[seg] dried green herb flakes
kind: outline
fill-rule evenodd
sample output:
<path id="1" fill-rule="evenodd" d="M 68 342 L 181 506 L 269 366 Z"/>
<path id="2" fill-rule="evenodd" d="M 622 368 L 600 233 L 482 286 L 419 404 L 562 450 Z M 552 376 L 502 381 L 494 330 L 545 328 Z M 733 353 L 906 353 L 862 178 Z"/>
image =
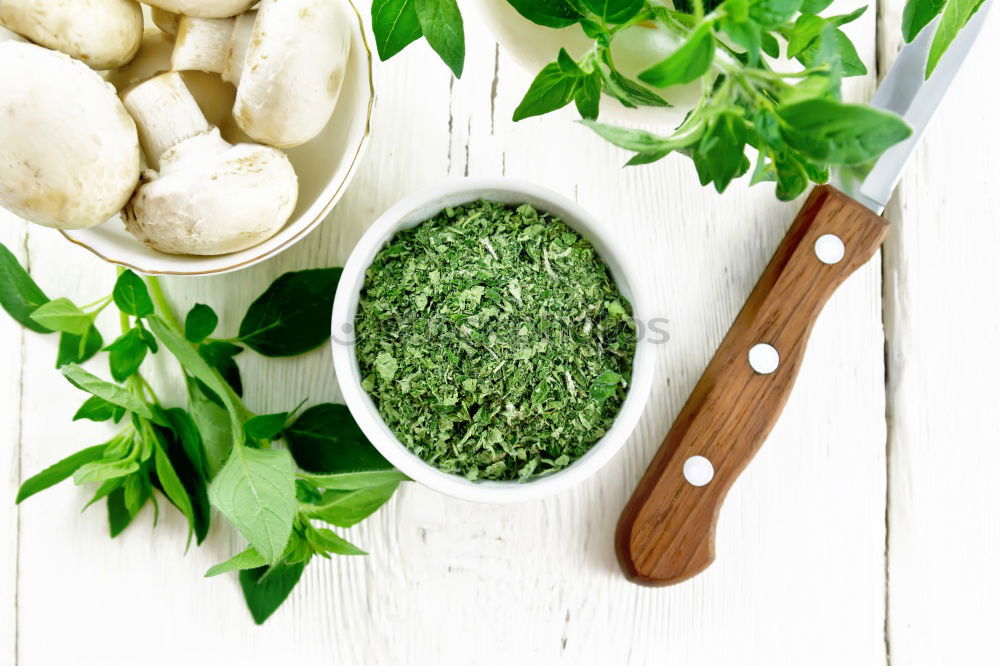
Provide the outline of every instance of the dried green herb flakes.
<path id="1" fill-rule="evenodd" d="M 356 350 L 365 387 L 388 426 L 410 450 L 440 469 L 473 479 L 521 480 L 559 470 L 588 451 L 606 433 L 625 398 L 637 338 L 630 305 L 617 288 L 607 268 L 590 243 L 559 220 L 524 204 L 516 209 L 496 202 L 481 201 L 446 210 L 412 229 L 399 233 L 377 256 L 368 271 L 356 321 Z"/>

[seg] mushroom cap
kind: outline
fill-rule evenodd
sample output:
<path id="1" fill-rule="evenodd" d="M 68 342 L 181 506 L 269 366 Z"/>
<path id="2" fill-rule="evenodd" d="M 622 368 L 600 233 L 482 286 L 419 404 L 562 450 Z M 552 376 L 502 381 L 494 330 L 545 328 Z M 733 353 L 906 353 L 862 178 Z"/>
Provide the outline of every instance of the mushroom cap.
<path id="1" fill-rule="evenodd" d="M 143 19 L 141 7 L 135 0 L 3 0 L 0 4 L 0 23 L 36 43 L 45 47 L 63 52 L 99 70 L 113 69 L 128 63 L 135 55 L 143 35 Z"/>
<path id="2" fill-rule="evenodd" d="M 0 124 L 0 205 L 21 217 L 44 226 L 66 229 L 86 228 L 105 222 L 124 206 L 137 185 L 140 167 L 140 153 L 136 127 L 111 86 L 90 68 L 64 54 L 26 43 L 8 41 L 0 43 L 0 118 L 5 119 Z"/>
<path id="3" fill-rule="evenodd" d="M 351 43 L 350 25 L 341 0 L 262 0 L 242 66 L 233 113 L 239 127 L 249 136 L 260 142 L 283 148 L 304 144 L 321 132 L 333 114 L 343 82 Z"/>
<path id="4" fill-rule="evenodd" d="M 126 229 L 142 242 L 156 250 L 173 254 L 214 255 L 230 253 L 256 246 L 282 229 L 294 210 L 298 191 L 297 177 L 287 157 L 280 150 L 254 144 L 239 144 L 232 146 L 222 139 L 216 127 L 209 132 L 184 141 L 163 155 L 159 174 L 149 172 L 150 181 L 141 186 L 125 210 Z"/>
<path id="5" fill-rule="evenodd" d="M 146 4 L 164 11 L 182 15 L 203 18 L 228 18 L 244 12 L 258 0 L 146 0 Z"/>

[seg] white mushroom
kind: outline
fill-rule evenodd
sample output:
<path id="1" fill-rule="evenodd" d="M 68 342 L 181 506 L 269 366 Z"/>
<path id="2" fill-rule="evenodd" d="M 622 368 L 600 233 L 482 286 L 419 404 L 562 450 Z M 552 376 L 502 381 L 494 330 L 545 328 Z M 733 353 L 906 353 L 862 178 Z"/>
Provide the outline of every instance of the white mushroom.
<path id="1" fill-rule="evenodd" d="M 143 33 L 143 19 L 141 7 L 135 0 L 1 0 L 0 5 L 0 23 L 39 45 L 63 52 L 99 70 L 117 68 L 129 62 L 138 50 Z"/>
<path id="2" fill-rule="evenodd" d="M 176 37 L 179 27 L 180 15 L 179 15 L 154 6 L 151 10 L 151 16 L 154 23 L 162 32 L 172 37 Z"/>
<path id="3" fill-rule="evenodd" d="M 110 85 L 90 68 L 66 55 L 36 45 L 15 41 L 2 41 L 0 45 L 0 151 L 0 205 L 25 219 L 48 227 L 76 229 L 97 225 L 114 216 L 126 203 L 137 185 L 140 168 L 140 155 L 136 127 Z"/>
<path id="4" fill-rule="evenodd" d="M 305 143 L 320 133 L 332 115 L 340 93 L 349 55 L 351 36 L 348 18 L 341 0 L 262 0 L 258 10 L 230 19 L 201 19 L 182 17 L 173 55 L 173 69 L 217 72 L 238 87 L 233 113 L 239 127 L 255 140 L 278 147 L 287 148 Z"/>
<path id="5" fill-rule="evenodd" d="M 145 4 L 149 5 L 153 8 L 176 14 L 205 18 L 225 18 L 234 16 L 245 11 L 255 4 L 258 0 L 145 0 Z"/>
<path id="6" fill-rule="evenodd" d="M 279 149 L 248 143 L 233 145 L 222 139 L 218 129 L 209 125 L 179 74 L 174 72 L 158 76 L 126 92 L 122 100 L 136 122 L 147 161 L 158 172 L 145 172 L 143 184 L 125 209 L 126 229 L 141 241 L 157 250 L 174 254 L 216 255 L 242 250 L 259 244 L 279 231 L 293 212 L 297 197 L 297 177 L 290 162 Z"/>

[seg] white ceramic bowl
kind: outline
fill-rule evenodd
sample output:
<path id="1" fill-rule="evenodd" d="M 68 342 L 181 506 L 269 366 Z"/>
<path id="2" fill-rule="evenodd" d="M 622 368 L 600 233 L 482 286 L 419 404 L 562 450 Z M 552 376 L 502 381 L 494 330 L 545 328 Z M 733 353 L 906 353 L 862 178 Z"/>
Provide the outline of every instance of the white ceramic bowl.
<path id="1" fill-rule="evenodd" d="M 400 230 L 414 227 L 446 208 L 482 199 L 512 204 L 526 203 L 557 216 L 592 243 L 608 266 L 621 292 L 632 304 L 636 320 L 647 321 L 650 313 L 641 282 L 625 253 L 614 240 L 614 230 L 570 200 L 536 184 L 508 179 L 466 179 L 449 181 L 407 197 L 384 213 L 364 234 L 350 255 L 339 283 L 332 315 L 333 357 L 338 380 L 347 405 L 364 433 L 385 458 L 412 479 L 430 488 L 458 498 L 488 503 L 510 503 L 540 498 L 572 487 L 593 474 L 612 458 L 624 444 L 639 420 L 652 384 L 654 362 L 652 345 L 647 338 L 637 341 L 629 390 L 621 409 L 608 432 L 583 456 L 561 471 L 524 482 L 512 481 L 470 481 L 463 477 L 438 470 L 407 449 L 382 420 L 374 403 L 363 388 L 352 335 L 359 301 L 367 270 L 376 255 Z"/>
<path id="2" fill-rule="evenodd" d="M 94 228 L 61 232 L 68 240 L 89 250 L 107 261 L 134 269 L 146 274 L 201 275 L 222 273 L 247 267 L 277 254 L 303 238 L 325 219 L 342 196 L 359 163 L 370 133 L 371 114 L 375 98 L 372 55 L 366 40 L 362 19 L 355 6 L 346 0 L 352 21 L 352 41 L 347 71 L 337 106 L 330 121 L 320 135 L 306 144 L 286 151 L 299 177 L 299 193 L 297 206 L 288 222 L 280 232 L 260 245 L 238 252 L 216 256 L 171 255 L 158 252 L 142 244 L 126 231 L 119 216 Z"/>

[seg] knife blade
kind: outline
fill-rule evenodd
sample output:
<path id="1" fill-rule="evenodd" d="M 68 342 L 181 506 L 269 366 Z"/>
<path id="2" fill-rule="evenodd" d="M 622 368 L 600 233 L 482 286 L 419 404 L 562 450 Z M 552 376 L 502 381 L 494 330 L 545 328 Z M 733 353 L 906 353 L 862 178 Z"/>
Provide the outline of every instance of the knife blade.
<path id="1" fill-rule="evenodd" d="M 634 582 L 652 585 L 674 584 L 703 571 L 715 558 L 715 523 L 728 490 L 770 433 L 794 385 L 812 326 L 832 292 L 877 252 L 889 228 L 881 215 L 908 158 L 976 39 L 993 0 L 989 0 L 957 36 L 930 79 L 924 80 L 925 63 L 935 24 L 929 25 L 915 41 L 903 48 L 871 103 L 902 116 L 914 130 L 910 138 L 892 148 L 871 164 L 836 173 L 835 185 L 814 188 L 668 433 L 624 509 L 615 533 L 616 550 L 623 572 Z"/>
<path id="2" fill-rule="evenodd" d="M 883 213 L 910 156 L 918 144 L 929 122 L 979 35 L 993 2 L 989 0 L 971 18 L 942 57 L 930 78 L 924 81 L 924 69 L 938 21 L 932 22 L 909 44 L 901 50 L 889 72 L 878 87 L 869 105 L 897 114 L 902 117 L 913 131 L 910 137 L 890 148 L 872 163 L 861 167 L 839 169 L 834 174 L 833 183 L 840 190 L 879 214 Z"/>

